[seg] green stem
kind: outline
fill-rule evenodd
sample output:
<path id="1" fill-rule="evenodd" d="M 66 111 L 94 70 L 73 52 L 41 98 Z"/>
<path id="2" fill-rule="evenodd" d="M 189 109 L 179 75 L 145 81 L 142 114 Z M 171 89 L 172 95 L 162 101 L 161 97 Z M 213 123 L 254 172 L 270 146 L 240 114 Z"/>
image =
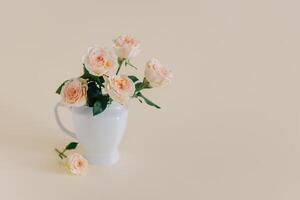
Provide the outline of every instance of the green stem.
<path id="1" fill-rule="evenodd" d="M 119 66 L 117 70 L 116 74 L 117 76 L 121 68 L 123 63 L 125 60 L 124 58 L 118 58 L 118 62 Z"/>
<path id="2" fill-rule="evenodd" d="M 141 97 L 144 101 L 145 103 L 151 106 L 153 106 L 159 109 L 161 108 L 161 107 L 155 104 L 155 103 L 151 101 L 147 98 L 140 92 L 137 92 L 135 96 L 136 97 Z"/>
<path id="3" fill-rule="evenodd" d="M 59 155 L 61 158 L 61 156 L 65 158 L 67 158 L 67 156 L 63 153 L 67 150 L 65 149 L 63 152 L 59 151 L 56 147 L 55 150 Z"/>
<path id="4" fill-rule="evenodd" d="M 129 60 L 128 61 L 127 60 L 125 64 L 127 65 L 127 64 L 137 70 L 139 68 L 136 67 L 132 64 L 131 64 Z"/>
<path id="5" fill-rule="evenodd" d="M 117 70 L 116 74 L 117 76 L 121 68 L 121 66 L 120 64 Z"/>

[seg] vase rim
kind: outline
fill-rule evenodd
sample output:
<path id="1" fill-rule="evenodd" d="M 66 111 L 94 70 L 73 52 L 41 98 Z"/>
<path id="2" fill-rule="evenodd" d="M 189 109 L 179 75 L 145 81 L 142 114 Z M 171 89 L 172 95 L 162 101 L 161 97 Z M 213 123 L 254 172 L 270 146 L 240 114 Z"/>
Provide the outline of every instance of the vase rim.
<path id="1" fill-rule="evenodd" d="M 112 101 L 103 112 L 109 110 L 120 110 L 127 109 L 127 105 L 123 105 L 117 102 L 113 101 Z M 93 108 L 86 105 L 79 107 L 74 107 L 70 108 L 74 111 L 77 110 L 77 111 L 84 110 L 92 110 Z"/>

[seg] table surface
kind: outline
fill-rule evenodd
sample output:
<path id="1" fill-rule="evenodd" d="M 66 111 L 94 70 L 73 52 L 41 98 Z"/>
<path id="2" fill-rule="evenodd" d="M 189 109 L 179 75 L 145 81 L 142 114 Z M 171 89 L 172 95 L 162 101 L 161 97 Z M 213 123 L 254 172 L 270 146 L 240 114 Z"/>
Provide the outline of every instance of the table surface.
<path id="1" fill-rule="evenodd" d="M 105 200 L 116 199 L 141 200 L 152 199 L 259 200 L 300 200 L 300 95 L 299 91 L 300 75 L 299 48 L 300 44 L 299 1 L 270 1 L 266 0 L 240 1 L 231 0 L 227 1 L 141 1 L 40 1 L 5 1 L 0 8 L 1 35 L 0 40 L 1 66 L 0 97 L 0 151 L 1 160 L 0 173 L 1 199 L 9 200 L 86 199 Z M 155 56 L 174 71 L 173 85 L 144 92 L 150 99 L 163 107 L 159 111 L 133 100 L 129 105 L 129 120 L 125 135 L 119 148 L 121 157 L 119 163 L 113 166 L 90 166 L 88 174 L 84 176 L 69 176 L 60 163 L 54 151 L 55 147 L 61 148 L 72 140 L 61 132 L 55 123 L 52 106 L 60 99 L 54 92 L 57 86 L 66 79 L 80 75 L 82 69 L 80 61 L 88 46 L 95 44 L 110 46 L 113 38 L 123 33 L 128 33 L 138 38 L 142 43 L 142 53 L 131 62 L 140 67 L 138 71 L 127 69 L 122 70 L 143 76 L 143 65 L 147 59 Z M 62 111 L 63 120 L 71 128 L 70 112 Z"/>

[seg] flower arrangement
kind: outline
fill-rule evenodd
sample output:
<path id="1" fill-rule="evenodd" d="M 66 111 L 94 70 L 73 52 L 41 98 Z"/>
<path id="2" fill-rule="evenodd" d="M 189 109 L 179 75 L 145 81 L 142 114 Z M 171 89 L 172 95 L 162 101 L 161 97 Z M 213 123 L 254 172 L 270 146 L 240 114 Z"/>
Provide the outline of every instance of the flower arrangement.
<path id="1" fill-rule="evenodd" d="M 160 107 L 143 95 L 142 90 L 168 85 L 171 81 L 172 77 L 172 72 L 161 64 L 159 60 L 153 58 L 146 62 L 145 68 L 143 80 L 133 75 L 127 75 L 121 74 L 122 67 L 132 67 L 138 69 L 131 61 L 140 51 L 140 43 L 136 39 L 126 35 L 122 35 L 113 41 L 113 49 L 97 47 L 98 46 L 90 47 L 87 52 L 83 57 L 82 61 L 83 67 L 83 74 L 79 77 L 70 79 L 63 82 L 55 92 L 61 96 L 61 103 L 67 106 L 76 107 L 87 106 L 92 107 L 93 115 L 97 115 L 101 113 L 114 101 L 120 104 L 125 105 L 130 99 L 134 98 L 138 99 L 140 103 L 144 102 L 149 105 L 159 109 Z M 65 147 L 63 151 L 56 149 L 55 150 L 60 158 L 65 161 L 67 168 L 73 174 L 79 175 L 85 173 L 89 163 L 79 153 L 73 153 L 67 156 L 66 151 L 73 150 L 78 146 L 78 142 L 72 142 Z"/>
<path id="2" fill-rule="evenodd" d="M 131 75 L 120 75 L 122 67 L 132 67 L 138 69 L 130 62 L 140 51 L 140 43 L 134 38 L 127 35 L 122 35 L 113 41 L 113 50 L 94 46 L 89 48 L 87 52 L 83 57 L 82 61 L 83 67 L 83 73 L 80 77 L 71 79 L 63 82 L 57 90 L 56 93 L 61 95 L 62 99 L 62 103 L 68 106 L 88 106 L 93 108 L 93 115 L 97 115 L 104 111 L 111 102 L 115 101 L 121 104 L 126 104 L 129 99 L 134 98 L 138 99 L 140 103 L 144 102 L 149 105 L 157 108 L 161 108 L 142 94 L 142 90 L 169 84 L 171 82 L 172 72 L 161 64 L 158 60 L 153 58 L 146 63 L 145 68 L 145 77 L 141 80 L 135 76 Z"/>

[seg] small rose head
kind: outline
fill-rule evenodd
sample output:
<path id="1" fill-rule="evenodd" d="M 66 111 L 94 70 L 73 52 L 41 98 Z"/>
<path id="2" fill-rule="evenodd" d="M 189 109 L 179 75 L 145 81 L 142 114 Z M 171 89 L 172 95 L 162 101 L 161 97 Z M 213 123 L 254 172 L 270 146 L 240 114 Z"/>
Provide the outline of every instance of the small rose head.
<path id="1" fill-rule="evenodd" d="M 79 78 L 75 78 L 65 82 L 63 86 L 61 91 L 62 103 L 68 106 L 73 106 L 77 107 L 85 105 L 87 101 L 87 84 L 86 80 Z"/>
<path id="2" fill-rule="evenodd" d="M 87 54 L 83 57 L 83 64 L 84 62 L 86 68 L 89 72 L 91 74 L 97 76 L 101 76 L 104 74 L 112 72 L 114 70 L 116 62 L 116 58 L 115 54 L 106 48 L 92 47 L 91 46 L 88 50 Z"/>
<path id="3" fill-rule="evenodd" d="M 67 167 L 70 171 L 72 174 L 77 175 L 81 175 L 86 173 L 88 167 L 88 163 L 86 159 L 84 157 L 77 153 L 73 153 L 69 155 L 68 156 L 66 162 Z"/>
<path id="4" fill-rule="evenodd" d="M 130 59 L 136 56 L 140 51 L 140 44 L 137 40 L 133 38 L 128 35 L 122 35 L 120 36 L 114 40 L 113 39 L 114 44 L 113 46 L 116 53 L 119 58 L 124 59 Z"/>
<path id="5" fill-rule="evenodd" d="M 105 88 L 111 98 L 115 101 L 121 104 L 125 104 L 133 95 L 135 90 L 135 86 L 132 80 L 128 78 L 128 76 L 123 75 L 119 75 L 117 76 L 113 76 L 106 79 Z"/>
<path id="6" fill-rule="evenodd" d="M 163 66 L 162 65 L 158 60 L 153 58 L 154 59 L 152 59 L 146 63 L 145 73 L 145 77 L 149 82 L 152 87 L 159 87 L 170 84 L 173 76 L 171 70 Z"/>

